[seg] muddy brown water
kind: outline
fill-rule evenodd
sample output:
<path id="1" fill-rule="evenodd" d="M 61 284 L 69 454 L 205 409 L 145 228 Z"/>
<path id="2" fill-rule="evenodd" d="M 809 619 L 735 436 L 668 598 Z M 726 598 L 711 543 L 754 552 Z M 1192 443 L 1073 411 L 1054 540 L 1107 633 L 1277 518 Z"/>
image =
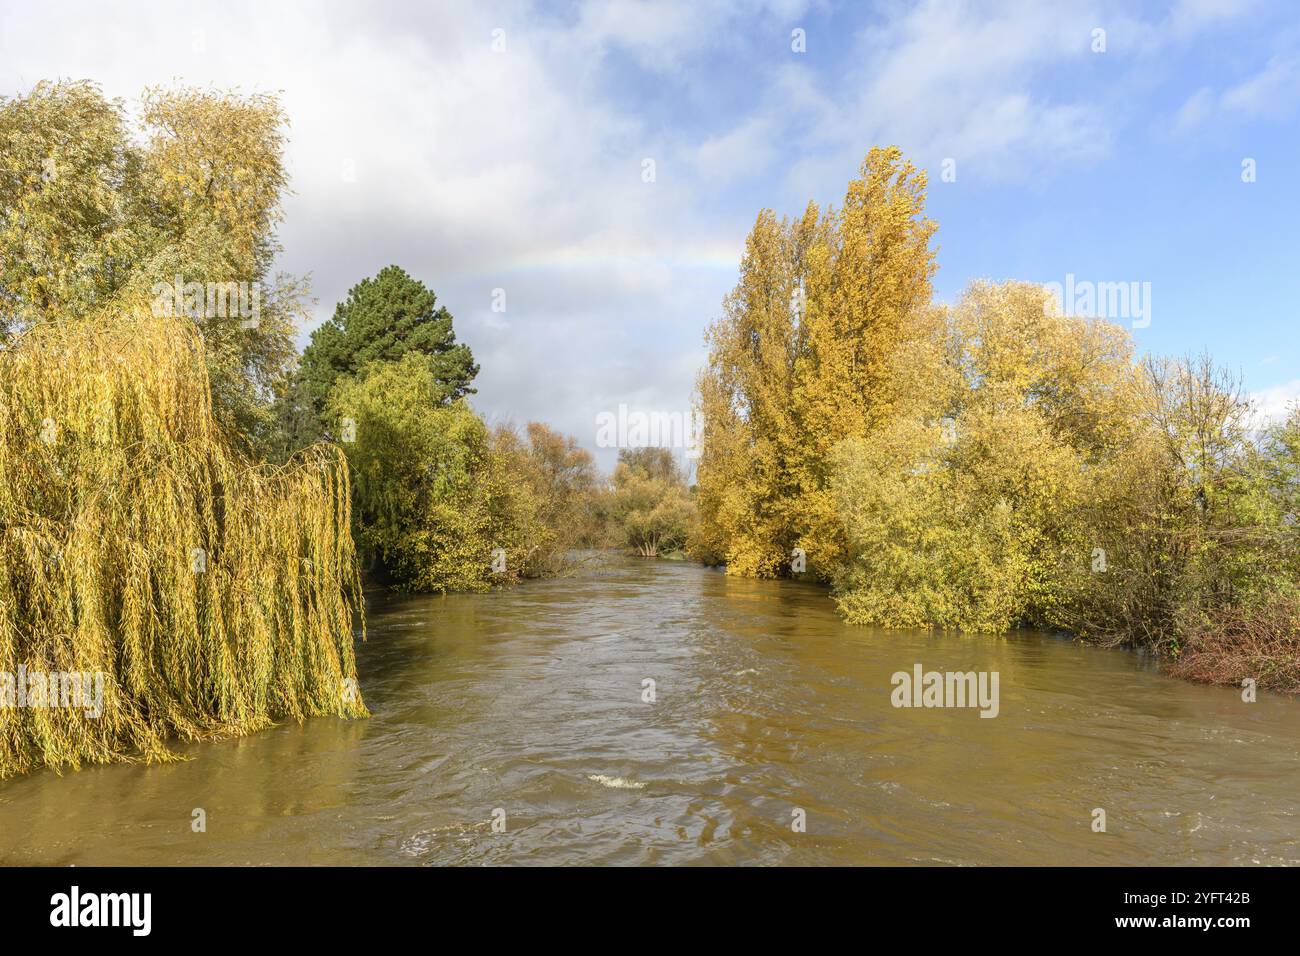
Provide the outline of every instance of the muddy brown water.
<path id="1" fill-rule="evenodd" d="M 879 631 L 842 624 L 824 592 L 804 584 L 738 580 L 693 565 L 601 555 L 575 577 L 526 584 L 508 592 L 440 597 L 370 595 L 369 640 L 359 651 L 360 684 L 374 716 L 365 721 L 310 720 L 236 740 L 187 745 L 182 764 L 97 767 L 60 776 L 48 772 L 0 783 L 0 863 L 53 865 L 276 864 L 1293 864 L 1300 863 L 1300 701 L 1269 695 L 1245 704 L 1239 690 L 1198 686 L 1166 677 L 1138 654 L 1087 647 L 1050 635 L 1020 632 L 998 639 Z M 894 708 L 891 675 L 919 664 L 926 670 L 998 672 L 999 714 L 989 720 L 970 708 Z M 1095 808 L 1106 812 L 1106 833 L 1092 831 Z M 206 813 L 206 833 L 192 831 L 194 809 Z M 645 680 L 654 680 L 654 703 L 645 701 Z M 793 829 L 801 810 L 807 832 Z"/>

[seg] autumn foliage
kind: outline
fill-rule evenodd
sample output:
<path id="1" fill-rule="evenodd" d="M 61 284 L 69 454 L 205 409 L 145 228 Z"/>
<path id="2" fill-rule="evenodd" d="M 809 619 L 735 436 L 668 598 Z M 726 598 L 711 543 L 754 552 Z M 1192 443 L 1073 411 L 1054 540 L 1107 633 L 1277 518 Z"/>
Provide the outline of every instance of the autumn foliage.
<path id="1" fill-rule="evenodd" d="M 314 445 L 283 466 L 257 465 L 231 446 L 215 419 L 202 338 L 187 321 L 150 316 L 122 305 L 98 319 L 35 325 L 0 352 L 0 672 L 0 777 L 44 766 L 60 768 L 132 758 L 173 759 L 167 740 L 239 735 L 269 726 L 274 720 L 319 715 L 364 716 L 352 646 L 362 598 L 349 524 L 349 471 L 336 447 Z M 72 707 L 44 696 L 39 706 L 15 706 L 13 682 L 33 673 L 91 675 L 103 698 Z"/>
<path id="2" fill-rule="evenodd" d="M 693 553 L 736 574 L 772 577 L 805 573 L 830 585 L 840 612 L 856 623 L 998 632 L 1024 625 L 1064 630 L 1095 641 L 1150 645 L 1194 676 L 1235 679 L 1244 666 L 1272 686 L 1300 690 L 1295 672 L 1294 608 L 1300 580 L 1296 525 L 1300 412 L 1262 432 L 1236 382 L 1207 360 L 1137 360 L 1128 331 L 1105 321 L 1062 314 L 1045 288 L 1027 283 L 973 283 L 952 306 L 932 301 L 934 223 L 924 217 L 925 176 L 892 148 L 871 150 L 838 211 L 809 208 L 798 221 L 761 212 L 748 239 L 737 285 L 708 334 L 711 356 L 697 388 L 704 429 Z M 1238 664 L 1217 666 L 1218 653 Z"/>

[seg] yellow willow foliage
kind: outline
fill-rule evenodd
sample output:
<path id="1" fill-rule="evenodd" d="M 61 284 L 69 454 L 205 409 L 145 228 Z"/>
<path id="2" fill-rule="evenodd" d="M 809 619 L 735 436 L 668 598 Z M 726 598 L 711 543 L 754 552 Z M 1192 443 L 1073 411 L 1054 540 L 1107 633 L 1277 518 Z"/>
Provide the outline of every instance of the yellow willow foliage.
<path id="1" fill-rule="evenodd" d="M 250 463 L 231 450 L 214 421 L 202 339 L 184 319 L 152 318 L 138 308 L 98 319 L 37 324 L 0 351 L 0 777 L 44 766 L 57 768 L 124 759 L 173 759 L 164 741 L 249 733 L 280 719 L 319 715 L 366 716 L 355 682 L 353 621 L 362 604 L 350 526 L 347 466 L 337 448 L 316 445 L 282 468 Z M 21 667 L 24 673 L 103 675 L 102 713 L 79 706 L 13 706 Z"/>

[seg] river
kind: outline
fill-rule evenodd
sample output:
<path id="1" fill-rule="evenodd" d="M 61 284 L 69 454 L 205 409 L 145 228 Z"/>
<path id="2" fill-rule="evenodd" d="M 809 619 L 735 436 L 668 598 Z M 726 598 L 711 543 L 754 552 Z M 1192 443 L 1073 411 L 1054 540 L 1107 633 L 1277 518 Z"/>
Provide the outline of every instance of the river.
<path id="1" fill-rule="evenodd" d="M 1165 677 L 1142 656 L 1025 631 L 999 638 L 873 630 L 841 624 L 825 592 L 800 583 L 739 580 L 694 565 L 601 555 L 577 575 L 483 595 L 369 597 L 369 641 L 359 648 L 359 679 L 373 718 L 289 723 L 247 738 L 182 746 L 191 759 L 175 764 L 94 767 L 60 776 L 45 772 L 0 783 L 0 863 L 53 865 L 370 864 L 1300 864 L 1300 701 L 1269 695 L 1245 704 L 1239 690 L 1198 686 Z M 975 708 L 894 708 L 891 674 L 924 670 L 998 672 L 999 714 L 984 719 Z M 1093 830 L 1095 809 L 1105 810 L 1106 832 Z M 195 810 L 203 810 L 206 832 L 194 832 Z"/>

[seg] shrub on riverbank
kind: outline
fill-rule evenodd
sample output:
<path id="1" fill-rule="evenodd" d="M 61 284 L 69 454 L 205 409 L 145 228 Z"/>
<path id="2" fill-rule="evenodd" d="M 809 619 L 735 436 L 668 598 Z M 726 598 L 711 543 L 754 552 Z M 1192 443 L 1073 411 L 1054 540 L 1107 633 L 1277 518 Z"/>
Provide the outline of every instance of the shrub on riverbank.
<path id="1" fill-rule="evenodd" d="M 629 550 L 643 557 L 677 556 L 685 549 L 690 528 L 695 520 L 695 505 L 670 449 L 649 447 L 621 451 L 613 478 L 611 489 L 605 503 L 610 544 L 618 548 Z"/>
<path id="2" fill-rule="evenodd" d="M 1116 326 L 1061 316 L 1048 308 L 1047 295 L 1039 286 L 1011 283 L 1003 285 L 975 284 L 950 311 L 942 335 L 946 346 L 907 396 L 867 437 L 840 444 L 834 466 L 837 509 L 849 540 L 848 556 L 835 573 L 835 599 L 849 621 L 887 626 L 932 626 L 997 633 L 1019 623 L 1050 625 L 1060 620 L 1075 573 L 1089 571 L 1096 542 L 1086 520 L 1099 479 L 1131 443 L 1129 407 L 1136 398 L 1138 381 L 1126 335 Z"/>
<path id="3" fill-rule="evenodd" d="M 573 437 L 564 435 L 541 423 L 529 422 L 521 434 L 512 427 L 500 426 L 493 431 L 492 441 L 495 452 L 504 458 L 507 468 L 525 485 L 535 507 L 535 519 L 545 531 L 528 553 L 521 569 L 522 576 L 528 578 L 546 577 L 566 573 L 577 565 L 571 555 L 575 549 L 596 547 L 600 544 L 603 529 L 600 515 L 602 492 L 593 456 L 578 445 Z"/>
<path id="4" fill-rule="evenodd" d="M 1300 695 L 1300 595 L 1289 593 L 1270 596 L 1265 602 L 1224 608 L 1213 621 L 1192 622 L 1185 633 L 1185 638 L 1171 669 L 1174 675 L 1210 683 L 1241 685 L 1244 679 L 1254 679 L 1259 686 Z"/>
<path id="5" fill-rule="evenodd" d="M 1144 399 L 1137 412 L 1145 442 L 1141 453 L 1127 455 L 1123 466 L 1131 477 L 1096 503 L 1090 513 L 1095 536 L 1111 555 L 1111 569 L 1080 586 L 1061 623 L 1069 630 L 1100 642 L 1145 644 L 1172 661 L 1176 674 L 1232 684 L 1249 675 L 1263 687 L 1295 692 L 1300 655 L 1294 611 L 1300 598 L 1300 529 L 1295 528 L 1298 413 L 1260 433 L 1250 402 L 1234 379 L 1205 359 L 1186 361 L 1148 360 L 1143 365 Z"/>
<path id="6" fill-rule="evenodd" d="M 166 739 L 245 734 L 279 719 L 319 715 L 364 716 L 356 683 L 352 629 L 361 599 L 349 522 L 350 495 L 346 465 L 335 448 L 314 445 L 283 467 L 254 465 L 233 449 L 215 421 L 203 342 L 191 323 L 127 309 L 98 319 L 39 323 L 10 341 L 0 355 L 0 675 L 0 777 L 44 766 L 56 768 L 134 758 L 169 759 Z M 20 674 L 102 674 L 102 706 L 42 706 L 29 696 L 22 707 L 11 695 Z"/>
<path id="7" fill-rule="evenodd" d="M 327 419 L 345 449 L 355 489 L 355 528 L 358 541 L 380 569 L 402 588 L 425 592 L 478 591 L 520 579 L 555 536 L 540 518 L 538 503 L 517 462 L 515 444 L 496 437 L 462 399 L 445 405 L 443 387 L 423 356 L 412 353 L 394 362 L 376 362 L 356 376 L 340 380 L 329 396 Z"/>

